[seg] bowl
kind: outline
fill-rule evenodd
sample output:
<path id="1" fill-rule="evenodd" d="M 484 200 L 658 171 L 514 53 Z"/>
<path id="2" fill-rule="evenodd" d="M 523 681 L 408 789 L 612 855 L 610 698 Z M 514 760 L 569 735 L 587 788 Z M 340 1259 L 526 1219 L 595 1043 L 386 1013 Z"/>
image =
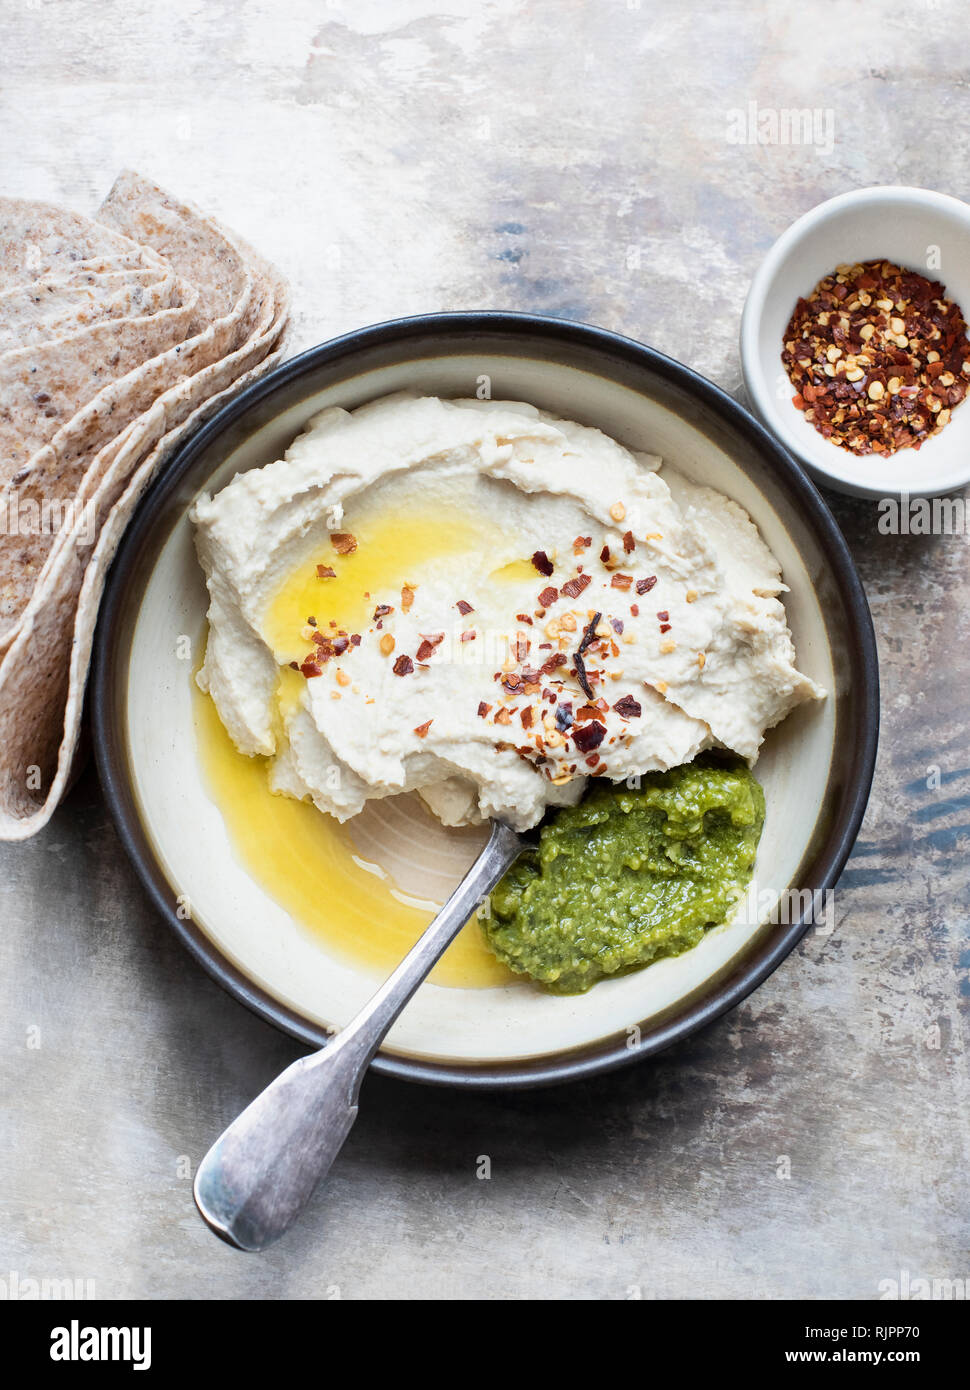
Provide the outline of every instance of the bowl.
<path id="1" fill-rule="evenodd" d="M 852 495 L 871 498 L 932 497 L 954 491 L 970 481 L 970 409 L 965 402 L 955 408 L 949 423 L 918 450 L 903 449 L 887 457 L 854 455 L 821 436 L 792 404 L 794 389 L 780 360 L 785 331 L 798 298 L 809 294 L 820 279 L 841 264 L 883 258 L 944 283 L 948 297 L 970 313 L 970 206 L 955 198 L 920 188 L 876 187 L 840 195 L 817 206 L 795 222 L 776 241 L 754 276 L 743 311 L 740 339 L 742 371 L 750 402 L 759 419 L 806 467 L 818 483 Z"/>
<path id="2" fill-rule="evenodd" d="M 347 1022 L 381 982 L 382 973 L 326 943 L 291 916 L 252 874 L 235 847 L 197 756 L 191 660 L 179 660 L 203 635 L 207 598 L 186 514 L 199 491 L 218 489 L 237 472 L 277 459 L 314 413 L 329 403 L 351 408 L 402 387 L 445 396 L 473 395 L 487 383 L 494 398 L 518 398 L 603 429 L 632 447 L 659 452 L 690 476 L 720 488 L 747 508 L 781 561 L 788 586 L 787 607 L 801 666 L 830 692 L 826 701 L 802 707 L 769 736 L 756 768 L 769 804 L 756 873 L 760 905 L 791 888 L 820 894 L 833 886 L 850 851 L 866 805 L 876 752 L 879 689 L 874 639 L 866 600 L 844 541 L 814 486 L 777 443 L 726 394 L 685 367 L 636 342 L 590 326 L 524 315 L 480 312 L 416 317 L 366 328 L 298 356 L 243 393 L 185 445 L 141 505 L 114 562 L 101 610 L 91 685 L 93 731 L 102 784 L 120 835 L 157 910 L 198 961 L 238 999 L 309 1046 L 318 1046 Z M 373 1063 L 375 1070 L 416 1081 L 483 1087 L 538 1085 L 589 1075 L 651 1055 L 737 1004 L 783 960 L 810 925 L 811 913 L 783 912 L 772 923 L 768 906 L 709 932 L 696 949 L 565 999 L 546 994 L 524 979 L 476 989 L 426 982 L 405 1010 Z M 402 841 L 413 882 L 434 881 L 439 900 L 464 870 L 460 862 L 424 854 L 413 819 Z"/>

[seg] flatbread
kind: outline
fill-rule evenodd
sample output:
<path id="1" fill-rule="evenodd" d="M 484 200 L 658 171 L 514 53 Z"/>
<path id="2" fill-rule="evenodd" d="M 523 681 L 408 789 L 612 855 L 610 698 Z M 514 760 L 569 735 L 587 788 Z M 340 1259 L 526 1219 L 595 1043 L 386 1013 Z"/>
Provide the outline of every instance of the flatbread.
<path id="1" fill-rule="evenodd" d="M 156 270 L 131 268 L 105 272 L 84 272 L 68 279 L 56 277 L 38 280 L 0 293 L 0 354 L 38 344 L 48 339 L 91 327 L 104 320 L 150 315 L 162 309 L 176 307 L 179 284 L 173 272 L 160 275 Z"/>
<path id="2" fill-rule="evenodd" d="M 235 306 L 238 318 L 227 326 L 227 335 L 221 349 L 228 352 L 245 340 L 251 329 L 253 271 L 238 238 L 190 204 L 176 199 L 151 181 L 127 169 L 119 176 L 97 213 L 97 223 L 153 250 L 199 290 L 197 332 L 201 332 L 217 318 L 226 314 L 225 305 Z"/>
<path id="3" fill-rule="evenodd" d="M 165 246 L 174 267 L 188 279 L 193 273 L 205 283 L 210 307 L 222 296 L 237 291 L 237 318 L 220 337 L 224 348 L 192 371 L 155 395 L 148 407 L 110 434 L 111 414 L 88 411 L 86 420 L 63 431 L 42 459 L 35 458 L 22 486 L 52 486 L 76 505 L 57 536 L 38 538 L 18 563 L 4 565 L 4 556 L 18 547 L 0 546 L 0 600 L 14 600 L 0 648 L 0 839 L 25 839 L 47 822 L 69 783 L 79 735 L 88 663 L 106 571 L 136 504 L 181 441 L 237 392 L 278 362 L 289 310 L 287 284 L 247 243 L 147 181 L 125 173 L 105 201 L 113 221 Z M 128 390 L 143 400 L 146 374 L 157 382 L 163 375 L 143 368 L 115 403 L 121 415 Z M 205 247 L 223 263 L 207 274 Z M 211 325 L 200 324 L 201 334 L 211 347 Z"/>
<path id="4" fill-rule="evenodd" d="M 52 275 L 69 275 L 79 268 L 118 268 L 123 265 L 146 267 L 152 265 L 163 274 L 166 269 L 160 256 L 147 245 L 139 245 L 110 226 L 40 201 L 0 198 L 0 291 Z"/>
<path id="5" fill-rule="evenodd" d="M 99 528 L 147 453 L 158 448 L 167 436 L 169 451 L 190 425 L 194 428 L 201 422 L 202 410 L 217 401 L 220 406 L 271 350 L 284 329 L 289 310 L 288 288 L 282 278 L 253 252 L 254 262 L 262 271 L 258 292 L 263 311 L 251 338 L 226 357 L 218 360 L 157 398 L 148 412 L 138 418 L 101 450 L 87 469 L 72 500 L 73 522 L 55 536 L 36 582 L 34 608 L 48 600 L 47 580 L 63 544 L 76 543 L 77 534 L 91 536 L 91 519 L 82 515 L 83 507 L 93 508 L 95 530 Z M 0 655 L 7 650 L 13 637 L 10 630 L 0 640 Z"/>
<path id="6" fill-rule="evenodd" d="M 251 334 L 265 312 L 270 290 L 262 262 L 253 263 L 252 249 L 189 204 L 178 202 L 152 182 L 126 170 L 116 182 L 97 215 L 156 241 L 151 254 L 164 247 L 166 263 L 197 291 L 191 325 L 197 333 L 104 388 L 10 479 L 7 492 L 15 492 L 18 515 L 27 515 L 46 504 L 48 511 L 76 499 L 91 461 L 102 468 L 101 451 L 150 408 L 161 395 L 230 353 Z M 0 549 L 0 651 L 7 647 L 54 543 L 50 528 L 36 533 L 11 537 Z M 109 235 L 124 238 L 119 230 L 109 229 Z"/>
<path id="7" fill-rule="evenodd" d="M 104 387 L 132 372 L 171 348 L 184 343 L 195 318 L 198 295 L 191 285 L 184 283 L 178 306 L 143 316 L 110 321 L 0 355 L 0 456 L 5 481 L 14 479 L 37 452 Z"/>
<path id="8" fill-rule="evenodd" d="M 87 677 L 100 602 L 110 564 L 138 502 L 183 438 L 200 426 L 237 393 L 280 362 L 285 351 L 278 346 L 226 390 L 209 399 L 180 426 L 162 439 L 129 480 L 127 489 L 108 514 L 92 553 L 74 537 L 62 546 L 49 575 L 44 598 L 21 626 L 0 668 L 0 840 L 26 840 L 46 825 L 70 784 L 80 736 Z M 277 319 L 273 332 L 276 343 L 285 326 L 286 313 Z"/>

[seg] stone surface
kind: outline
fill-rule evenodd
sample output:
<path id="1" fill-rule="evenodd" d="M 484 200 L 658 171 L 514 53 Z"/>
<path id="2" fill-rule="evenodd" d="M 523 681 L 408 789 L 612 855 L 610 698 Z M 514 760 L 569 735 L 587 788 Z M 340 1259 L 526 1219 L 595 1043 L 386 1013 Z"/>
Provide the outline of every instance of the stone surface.
<path id="1" fill-rule="evenodd" d="M 240 1256 L 207 1235 L 191 1204 L 190 1169 L 225 1122 L 299 1051 L 203 976 L 152 913 L 115 837 L 90 768 L 44 835 L 24 846 L 0 846 L 0 1172 L 0 1279 L 77 1276 L 106 1297 L 665 1297 L 876 1297 L 880 1281 L 911 1275 L 970 1277 L 967 1231 L 970 755 L 967 751 L 967 536 L 880 537 L 872 505 L 832 498 L 869 590 L 882 656 L 884 726 L 875 789 L 860 841 L 840 884 L 839 928 L 831 938 L 812 936 L 749 1001 L 700 1035 L 640 1068 L 563 1090 L 488 1097 L 368 1080 L 360 1120 L 327 1188 L 297 1231 L 261 1258 Z M 737 322 L 758 259 L 792 219 L 825 197 L 865 183 L 915 183 L 967 196 L 966 83 L 956 3 L 890 0 L 844 7 L 863 44 L 809 7 L 665 0 L 337 3 L 255 0 L 230 6 L 44 0 L 5 9 L 0 96 L 5 191 L 92 210 L 122 165 L 139 168 L 223 217 L 282 265 L 295 287 L 295 349 L 369 322 L 427 309 L 506 306 L 580 318 L 636 335 L 737 390 Z M 817 107 L 821 142 L 811 146 L 740 144 L 728 139 L 730 111 Z M 491 1157 L 491 1180 L 476 1180 L 477 1156 Z"/>

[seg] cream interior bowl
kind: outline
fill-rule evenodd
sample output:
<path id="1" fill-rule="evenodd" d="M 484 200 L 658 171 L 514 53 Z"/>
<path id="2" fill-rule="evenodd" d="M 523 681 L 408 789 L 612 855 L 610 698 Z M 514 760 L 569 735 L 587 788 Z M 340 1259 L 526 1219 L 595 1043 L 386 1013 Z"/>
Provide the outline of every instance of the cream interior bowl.
<path id="1" fill-rule="evenodd" d="M 92 684 L 92 715 L 101 776 L 120 834 L 157 906 L 199 961 L 244 1003 L 313 1046 L 346 1023 L 380 983 L 380 975 L 331 952 L 264 891 L 238 856 L 199 764 L 193 713 L 193 661 L 178 658 L 203 630 L 207 601 L 187 514 L 200 490 L 217 490 L 237 472 L 276 460 L 315 412 L 330 404 L 351 408 L 400 388 L 455 398 L 489 390 L 493 398 L 520 399 L 601 429 L 635 449 L 660 453 L 690 477 L 720 489 L 747 508 L 782 564 L 800 667 L 828 689 L 827 701 L 802 708 L 769 735 L 756 769 L 769 808 L 755 875 L 762 905 L 790 888 L 819 892 L 833 886 L 858 830 L 871 782 L 878 725 L 877 667 L 869 610 L 842 537 L 813 486 L 756 422 L 716 387 L 638 343 L 586 326 L 522 315 L 470 313 L 402 320 L 363 330 L 302 355 L 245 392 L 189 442 L 146 498 L 115 561 L 102 609 Z M 374 1068 L 413 1079 L 481 1086 L 541 1084 L 611 1067 L 658 1050 L 732 1006 L 771 972 L 807 928 L 801 918 L 774 924 L 746 911 L 688 952 L 568 998 L 548 995 L 526 980 L 485 990 L 423 985 L 385 1041 Z M 397 798 L 380 811 L 401 829 L 408 892 L 441 900 L 474 854 L 471 844 L 441 850 L 431 826 Z"/>
<path id="2" fill-rule="evenodd" d="M 753 408 L 764 425 L 803 462 L 818 482 L 850 494 L 873 498 L 934 496 L 953 491 L 970 482 L 970 406 L 965 402 L 955 408 L 948 426 L 917 449 L 903 449 L 888 457 L 857 457 L 821 436 L 792 404 L 793 388 L 781 360 L 785 332 L 798 298 L 809 294 L 818 281 L 841 264 L 883 258 L 943 283 L 948 298 L 970 313 L 970 206 L 955 198 L 920 188 L 877 187 L 842 194 L 817 206 L 795 222 L 774 244 L 752 280 L 742 318 L 740 345 L 744 381 Z"/>

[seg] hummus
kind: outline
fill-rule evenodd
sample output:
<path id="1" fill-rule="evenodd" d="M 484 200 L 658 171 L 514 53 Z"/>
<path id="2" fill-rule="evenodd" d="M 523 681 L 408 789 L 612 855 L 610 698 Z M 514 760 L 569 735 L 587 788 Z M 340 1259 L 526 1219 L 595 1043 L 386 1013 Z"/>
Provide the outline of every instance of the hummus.
<path id="1" fill-rule="evenodd" d="M 456 400 L 394 395 L 349 412 L 331 408 L 317 415 L 280 461 L 244 474 L 195 505 L 196 543 L 210 594 L 208 646 L 198 678 L 240 752 L 269 757 L 272 790 L 313 803 L 342 822 L 358 813 L 368 799 L 416 789 L 446 825 L 499 816 L 521 830 L 537 824 L 549 806 L 576 804 L 590 776 L 621 780 L 682 765 L 707 748 L 729 749 L 753 764 L 766 731 L 800 703 L 824 693 L 798 670 L 783 606 L 780 567 L 744 510 L 718 492 L 692 484 L 653 456 L 634 453 L 600 432 L 516 402 Z"/>

